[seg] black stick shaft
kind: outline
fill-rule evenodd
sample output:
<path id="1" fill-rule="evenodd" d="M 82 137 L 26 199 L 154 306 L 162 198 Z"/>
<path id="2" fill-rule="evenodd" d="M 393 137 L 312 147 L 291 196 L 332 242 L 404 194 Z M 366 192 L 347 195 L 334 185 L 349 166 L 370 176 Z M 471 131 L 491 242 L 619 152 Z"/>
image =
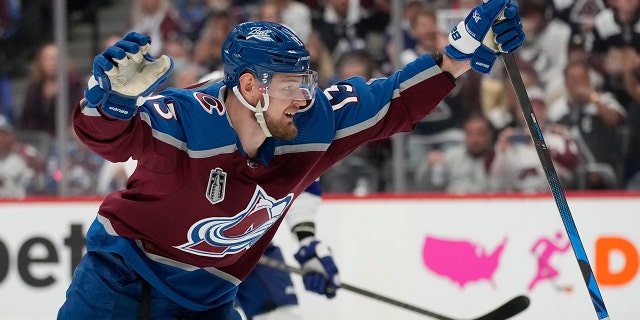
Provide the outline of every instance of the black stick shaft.
<path id="1" fill-rule="evenodd" d="M 553 164 L 550 154 L 543 137 L 541 129 L 537 121 L 517 65 L 514 56 L 510 53 L 504 53 L 502 58 L 514 89 L 516 96 L 527 124 L 551 190 L 577 260 L 586 285 L 598 317 L 598 319 L 610 319 L 597 283 L 574 221 L 568 206 L 566 198 Z"/>
<path id="2" fill-rule="evenodd" d="M 431 311 L 385 296 L 342 282 L 340 288 L 380 301 L 394 305 L 401 308 L 419 313 L 436 319 L 445 320 L 457 320 Z M 477 320 L 499 320 L 506 319 L 522 311 L 528 307 L 529 301 L 527 297 L 523 296 L 518 296 L 490 312 L 476 319 Z M 260 257 L 260 264 L 282 271 L 303 275 L 306 273 L 303 270 L 283 263 L 281 261 L 264 256 Z"/>
<path id="3" fill-rule="evenodd" d="M 412 305 L 375 293 L 341 282 L 341 288 L 384 302 L 412 311 L 437 319 L 444 320 L 455 320 L 455 319 L 440 315 L 425 309 Z M 297 274 L 304 275 L 304 271 L 298 268 L 284 264 L 278 260 L 263 256 L 260 258 L 260 264 L 283 271 Z"/>

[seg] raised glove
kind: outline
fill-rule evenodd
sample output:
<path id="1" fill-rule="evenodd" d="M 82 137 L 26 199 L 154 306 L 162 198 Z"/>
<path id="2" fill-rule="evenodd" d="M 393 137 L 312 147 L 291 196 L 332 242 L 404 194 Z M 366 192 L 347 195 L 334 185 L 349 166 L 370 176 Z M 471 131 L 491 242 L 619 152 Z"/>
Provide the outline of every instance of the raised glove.
<path id="1" fill-rule="evenodd" d="M 155 60 L 149 53 L 151 40 L 149 36 L 134 32 L 130 32 L 124 38 L 95 57 L 93 65 L 93 74 L 89 80 L 84 94 L 88 107 L 99 107 L 104 114 L 115 119 L 127 120 L 132 118 L 139 108 L 168 76 L 173 67 L 173 60 L 168 56 L 164 55 Z"/>
<path id="2" fill-rule="evenodd" d="M 455 60 L 471 60 L 471 67 L 475 70 L 482 73 L 489 73 L 494 63 L 499 51 L 495 46 L 488 47 L 485 43 L 493 43 L 495 40 L 495 36 L 491 29 L 498 18 L 501 17 L 503 11 L 510 4 L 510 0 L 484 0 L 482 5 L 477 6 L 473 8 L 467 17 L 452 29 L 449 35 L 449 44 L 444 49 L 445 53 Z M 517 17 L 517 5 L 515 11 Z"/>
<path id="3" fill-rule="evenodd" d="M 329 299 L 335 297 L 336 291 L 340 286 L 340 282 L 337 268 L 331 255 L 329 247 L 311 237 L 307 237 L 301 241 L 301 246 L 298 252 L 294 255 L 295 259 L 299 262 L 306 274 L 302 277 L 306 290 L 326 295 Z"/>

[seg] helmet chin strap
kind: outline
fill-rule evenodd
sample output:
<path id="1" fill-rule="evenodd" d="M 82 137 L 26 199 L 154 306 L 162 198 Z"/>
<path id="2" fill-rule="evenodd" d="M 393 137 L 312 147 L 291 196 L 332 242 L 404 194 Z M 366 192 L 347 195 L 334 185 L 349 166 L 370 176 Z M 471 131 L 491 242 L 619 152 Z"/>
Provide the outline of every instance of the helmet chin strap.
<path id="1" fill-rule="evenodd" d="M 255 107 L 248 103 L 238 90 L 238 86 L 233 86 L 232 90 L 240 102 L 246 107 L 250 110 L 253 111 L 257 122 L 260 126 L 262 130 L 266 137 L 273 137 L 267 126 L 264 116 L 264 111 L 268 110 L 269 104 L 269 98 L 266 93 L 262 93 L 265 104 L 264 108 L 259 100 Z"/>

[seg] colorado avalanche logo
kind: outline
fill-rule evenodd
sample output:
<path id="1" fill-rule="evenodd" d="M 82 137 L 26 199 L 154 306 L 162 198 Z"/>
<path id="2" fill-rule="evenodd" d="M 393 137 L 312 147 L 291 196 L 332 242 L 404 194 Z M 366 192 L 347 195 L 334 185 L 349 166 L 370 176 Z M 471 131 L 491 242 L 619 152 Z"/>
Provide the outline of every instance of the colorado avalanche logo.
<path id="1" fill-rule="evenodd" d="M 291 203 L 293 199 L 293 194 L 289 194 L 281 199 L 277 200 L 267 195 L 261 187 L 257 186 L 251 201 L 245 210 L 232 217 L 212 217 L 201 220 L 192 225 L 187 235 L 188 242 L 175 248 L 197 255 L 219 258 L 229 254 L 235 254 L 252 246 L 282 215 Z"/>

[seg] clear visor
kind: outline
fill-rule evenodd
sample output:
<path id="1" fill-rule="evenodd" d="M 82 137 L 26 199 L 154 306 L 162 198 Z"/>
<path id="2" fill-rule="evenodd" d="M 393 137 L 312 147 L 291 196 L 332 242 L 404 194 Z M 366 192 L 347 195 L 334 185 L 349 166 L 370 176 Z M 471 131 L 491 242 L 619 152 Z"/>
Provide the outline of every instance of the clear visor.
<path id="1" fill-rule="evenodd" d="M 307 72 L 301 73 L 274 73 L 267 82 L 260 85 L 260 91 L 272 98 L 291 100 L 295 100 L 301 104 L 301 110 L 307 107 L 312 103 L 318 83 L 318 75 L 316 71 L 308 70 Z"/>

